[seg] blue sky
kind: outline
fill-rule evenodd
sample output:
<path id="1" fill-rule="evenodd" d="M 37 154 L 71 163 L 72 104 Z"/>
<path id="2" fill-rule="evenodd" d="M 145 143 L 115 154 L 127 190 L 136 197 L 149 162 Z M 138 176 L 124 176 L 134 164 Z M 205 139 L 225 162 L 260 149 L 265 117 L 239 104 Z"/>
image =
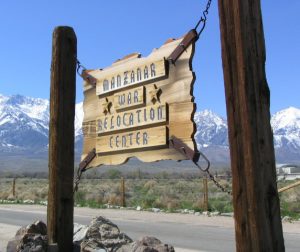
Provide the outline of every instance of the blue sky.
<path id="1" fill-rule="evenodd" d="M 109 65 L 117 59 L 132 52 L 139 52 L 146 56 L 156 47 L 160 46 L 170 37 L 180 37 L 195 25 L 206 5 L 206 1 L 194 0 L 181 1 L 177 0 L 167 1 L 156 0 L 148 1 L 129 0 L 125 1 L 118 0 L 104 1 L 77 1 L 39 0 L 17 1 L 1 1 L 0 8 L 0 93 L 6 95 L 20 94 L 33 97 L 49 98 L 50 82 L 50 70 L 52 33 L 55 26 L 66 25 L 73 27 L 76 33 L 78 42 L 78 58 L 88 69 L 101 68 Z M 300 56 L 300 23 L 299 19 L 300 7 L 300 0 L 277 0 L 275 1 L 262 1 L 262 8 L 267 54 L 266 68 L 267 72 L 267 78 L 271 91 L 271 113 L 276 112 L 281 109 L 291 106 L 300 108 L 300 80 L 299 76 Z M 197 43 L 193 66 L 197 78 L 194 92 L 198 110 L 209 108 L 221 115 L 226 115 L 221 57 L 219 25 L 217 5 L 217 1 L 213 0 L 208 19 L 207 26 L 200 39 Z M 81 78 L 77 76 L 77 103 L 83 99 Z"/>

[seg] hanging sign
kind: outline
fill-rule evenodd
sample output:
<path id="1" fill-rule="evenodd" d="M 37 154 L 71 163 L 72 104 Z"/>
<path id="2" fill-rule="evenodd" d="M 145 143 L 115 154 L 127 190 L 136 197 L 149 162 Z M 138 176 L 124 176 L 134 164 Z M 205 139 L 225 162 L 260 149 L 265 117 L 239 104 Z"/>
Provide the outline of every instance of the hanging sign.
<path id="1" fill-rule="evenodd" d="M 142 161 L 149 162 L 166 159 L 177 160 L 187 159 L 185 155 L 170 146 L 170 141 L 174 136 L 191 149 L 196 151 L 196 146 L 194 140 L 195 126 L 193 119 L 195 108 L 193 93 L 193 86 L 195 78 L 191 66 L 194 49 L 194 43 L 183 50 L 180 46 L 185 38 L 174 40 L 169 40 L 158 49 L 154 49 L 148 57 L 142 57 L 137 53 L 131 54 L 103 69 L 91 70 L 86 71 L 86 75 L 93 79 L 93 82 L 84 81 L 84 108 L 83 132 L 84 138 L 82 159 L 86 157 L 92 149 L 96 149 L 96 156 L 88 166 L 92 167 L 102 165 L 115 165 L 124 163 L 131 157 L 136 157 Z M 166 59 L 176 53 L 176 63 Z"/>

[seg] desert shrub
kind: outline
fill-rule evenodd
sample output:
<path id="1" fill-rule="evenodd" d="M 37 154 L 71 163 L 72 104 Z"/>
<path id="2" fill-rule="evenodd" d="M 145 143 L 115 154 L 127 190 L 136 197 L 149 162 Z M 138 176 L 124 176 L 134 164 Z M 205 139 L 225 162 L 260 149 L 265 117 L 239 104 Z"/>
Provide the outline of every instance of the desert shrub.
<path id="1" fill-rule="evenodd" d="M 154 180 L 150 180 L 148 181 L 144 184 L 143 188 L 147 190 L 151 189 L 157 186 L 159 184 Z"/>
<path id="2" fill-rule="evenodd" d="M 76 204 L 83 206 L 85 205 L 85 199 L 86 201 L 85 197 L 86 193 L 84 191 L 80 190 L 79 190 L 75 193 L 75 197 L 74 200 Z"/>
<path id="3" fill-rule="evenodd" d="M 109 169 L 107 172 L 107 177 L 110 179 L 116 179 L 121 178 L 122 174 L 122 172 L 116 169 Z"/>
<path id="4" fill-rule="evenodd" d="M 168 210 L 173 210 L 178 209 L 180 205 L 180 201 L 176 199 L 170 199 L 167 203 L 166 207 L 167 207 Z"/>

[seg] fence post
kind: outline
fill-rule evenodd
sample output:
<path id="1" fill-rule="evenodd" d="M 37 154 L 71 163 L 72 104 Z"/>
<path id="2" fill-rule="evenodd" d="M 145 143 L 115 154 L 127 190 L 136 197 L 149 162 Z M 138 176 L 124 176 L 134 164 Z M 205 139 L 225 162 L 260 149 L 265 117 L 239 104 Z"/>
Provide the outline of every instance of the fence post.
<path id="1" fill-rule="evenodd" d="M 16 182 L 16 178 L 14 178 L 12 184 L 12 194 L 14 198 L 16 195 L 15 188 Z"/>
<path id="2" fill-rule="evenodd" d="M 208 211 L 208 185 L 207 178 L 205 175 L 203 178 L 203 207 L 205 211 Z"/>
<path id="3" fill-rule="evenodd" d="M 121 201 L 122 207 L 126 207 L 125 191 L 125 181 L 124 177 L 121 177 Z"/>
<path id="4" fill-rule="evenodd" d="M 57 243 L 57 251 L 73 251 L 73 213 L 74 209 L 73 188 L 74 166 L 74 125 L 75 107 L 76 73 L 77 41 L 75 33 L 71 27 L 56 27 L 53 33 L 52 50 L 50 102 L 49 146 L 49 184 L 47 214 L 47 226 L 49 249 L 55 248 Z"/>

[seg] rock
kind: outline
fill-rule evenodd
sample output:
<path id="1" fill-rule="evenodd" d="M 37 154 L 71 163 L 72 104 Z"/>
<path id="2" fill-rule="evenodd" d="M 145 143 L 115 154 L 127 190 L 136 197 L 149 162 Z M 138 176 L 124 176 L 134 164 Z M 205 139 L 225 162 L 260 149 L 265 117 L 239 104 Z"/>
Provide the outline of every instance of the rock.
<path id="1" fill-rule="evenodd" d="M 88 229 L 88 226 L 79 224 L 78 223 L 74 223 L 73 234 L 73 242 L 79 243 L 86 238 L 86 234 Z"/>
<path id="2" fill-rule="evenodd" d="M 118 227 L 113 223 L 109 220 L 100 216 L 93 219 L 86 232 L 86 238 L 82 241 L 81 246 L 81 251 L 83 252 L 98 251 L 102 251 L 99 249 L 106 249 L 107 252 L 114 251 L 118 248 L 125 244 L 131 243 L 132 239 L 125 234 L 121 233 Z"/>
<path id="3" fill-rule="evenodd" d="M 292 220 L 293 219 L 289 216 L 285 216 L 282 218 L 282 222 L 291 222 Z"/>
<path id="4" fill-rule="evenodd" d="M 142 209 L 141 206 L 137 206 L 136 210 L 139 211 L 143 210 Z"/>
<path id="5" fill-rule="evenodd" d="M 28 252 L 26 251 L 35 252 L 43 252 L 47 251 L 48 242 L 47 241 L 47 236 L 38 234 L 34 234 L 30 233 L 29 234 L 25 234 L 22 238 L 20 243 L 17 247 L 17 252 Z"/>
<path id="6" fill-rule="evenodd" d="M 99 242 L 95 239 L 91 239 L 93 240 L 84 240 L 81 244 L 81 252 L 107 252 L 105 248 L 101 242 Z"/>
<path id="7" fill-rule="evenodd" d="M 16 234 L 14 238 L 8 242 L 7 248 L 7 252 L 23 252 L 27 251 L 38 252 L 46 251 L 47 249 L 47 229 L 46 224 L 41 221 L 36 221 L 35 223 L 28 225 L 25 227 L 20 228 L 16 233 Z"/>
<path id="8" fill-rule="evenodd" d="M 228 212 L 230 213 L 221 213 L 221 216 L 233 217 L 234 215 L 234 213 L 232 212 Z"/>
<path id="9" fill-rule="evenodd" d="M 26 199 L 28 200 L 23 200 L 23 203 L 26 204 L 34 204 L 34 201 L 32 200 Z"/>
<path id="10" fill-rule="evenodd" d="M 203 214 L 201 215 L 210 216 L 210 212 L 209 211 L 205 211 L 201 213 Z"/>
<path id="11" fill-rule="evenodd" d="M 125 234 L 120 232 L 119 227 L 109 220 L 100 216 L 95 218 L 94 218 L 89 226 L 81 225 L 74 222 L 74 233 L 73 237 L 74 247 L 73 252 L 149 252 L 174 252 L 174 248 L 170 245 L 164 244 L 161 241 L 154 237 L 144 237 L 139 240 L 134 242 Z M 41 221 L 36 221 L 36 222 L 25 227 L 20 228 L 16 233 L 15 238 L 9 241 L 7 248 L 7 252 L 46 252 L 48 247 L 47 240 L 47 226 Z"/>
<path id="12" fill-rule="evenodd" d="M 48 202 L 46 201 L 40 201 L 39 203 L 40 205 L 44 205 L 47 206 L 48 204 Z"/>
<path id="13" fill-rule="evenodd" d="M 157 213 L 161 211 L 159 208 L 152 208 L 152 211 L 155 213 Z"/>
<path id="14" fill-rule="evenodd" d="M 164 244 L 161 241 L 154 237 L 150 237 L 146 236 L 147 237 L 143 237 L 137 241 L 134 242 L 130 244 L 125 245 L 115 251 L 117 252 L 164 252 L 175 252 L 174 247 L 170 245 Z"/>
<path id="15" fill-rule="evenodd" d="M 189 210 L 188 213 L 190 214 L 194 214 L 196 212 L 193 210 Z"/>
<path id="16" fill-rule="evenodd" d="M 211 212 L 210 216 L 211 215 L 212 216 L 216 216 L 220 215 L 220 212 L 216 211 L 215 212 Z"/>
<path id="17" fill-rule="evenodd" d="M 195 212 L 194 215 L 199 216 L 200 214 L 200 212 Z"/>

